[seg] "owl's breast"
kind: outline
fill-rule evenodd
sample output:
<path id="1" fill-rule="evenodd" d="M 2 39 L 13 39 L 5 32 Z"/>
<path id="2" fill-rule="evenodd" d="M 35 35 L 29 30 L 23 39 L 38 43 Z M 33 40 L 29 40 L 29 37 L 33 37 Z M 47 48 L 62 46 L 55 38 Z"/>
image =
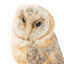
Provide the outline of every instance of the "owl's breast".
<path id="1" fill-rule="evenodd" d="M 50 64 L 50 60 L 49 62 L 46 52 L 44 52 L 37 48 L 33 46 L 29 46 L 27 53 L 26 57 L 27 55 L 27 58 L 26 59 L 29 64 L 46 64 L 44 63 L 49 64 Z"/>
<path id="2" fill-rule="evenodd" d="M 38 47 L 36 47 L 35 43 L 31 41 L 29 42 L 28 40 L 27 42 L 14 38 L 12 40 L 12 52 L 15 59 L 18 63 L 22 63 L 35 64 L 42 64 L 43 62 L 43 64 L 47 63 L 50 64 L 50 63 L 47 56 L 46 50 L 47 50 L 49 49 L 44 50 L 42 47 L 41 49 Z M 18 41 L 17 42 L 17 40 L 18 40 Z M 51 47 L 50 46 L 50 48 L 51 48 Z"/>

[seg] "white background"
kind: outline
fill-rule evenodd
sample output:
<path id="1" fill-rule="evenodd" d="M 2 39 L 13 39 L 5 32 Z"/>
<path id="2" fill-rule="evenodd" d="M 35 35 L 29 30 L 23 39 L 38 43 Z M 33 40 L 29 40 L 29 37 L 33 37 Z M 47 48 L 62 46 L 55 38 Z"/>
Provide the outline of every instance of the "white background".
<path id="1" fill-rule="evenodd" d="M 62 50 L 64 56 L 64 0 L 0 0 L 0 64 L 16 64 L 15 60 L 14 60 L 12 55 L 10 46 L 11 42 L 11 31 L 12 21 L 14 17 L 16 9 L 21 5 L 26 4 L 35 4 L 43 7 L 49 11 L 52 15 L 54 17 L 55 23 L 55 30 L 54 30 L 57 36 L 61 50 Z"/>

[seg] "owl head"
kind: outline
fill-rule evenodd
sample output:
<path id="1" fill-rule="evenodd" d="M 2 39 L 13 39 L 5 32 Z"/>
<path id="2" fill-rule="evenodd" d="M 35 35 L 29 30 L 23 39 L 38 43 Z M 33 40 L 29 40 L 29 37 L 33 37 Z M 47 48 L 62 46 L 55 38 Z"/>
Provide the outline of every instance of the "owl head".
<path id="1" fill-rule="evenodd" d="M 27 5 L 29 6 L 23 5 L 25 6 L 21 6 L 17 9 L 15 17 L 13 23 L 13 30 L 16 36 L 21 39 L 29 41 L 34 41 L 45 37 L 49 34 L 54 30 L 54 22 L 53 18 L 49 12 L 43 8 L 40 7 L 35 5 Z"/>

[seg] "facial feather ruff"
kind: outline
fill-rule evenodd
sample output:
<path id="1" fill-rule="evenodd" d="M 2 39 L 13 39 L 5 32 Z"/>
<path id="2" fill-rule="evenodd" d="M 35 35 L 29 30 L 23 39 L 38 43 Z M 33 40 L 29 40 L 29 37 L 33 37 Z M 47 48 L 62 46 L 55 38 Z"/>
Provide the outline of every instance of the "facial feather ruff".
<path id="1" fill-rule="evenodd" d="M 64 62 L 64 58 L 62 57 L 62 53 L 59 47 L 54 31 L 54 20 L 50 13 L 45 9 L 40 7 L 41 6 L 31 5 L 23 5 L 25 6 L 21 6 L 17 9 L 15 17 L 12 23 L 12 36 L 11 43 L 12 53 L 14 57 L 18 64 L 63 64 Z M 60 59 L 61 58 L 63 59 Z"/>

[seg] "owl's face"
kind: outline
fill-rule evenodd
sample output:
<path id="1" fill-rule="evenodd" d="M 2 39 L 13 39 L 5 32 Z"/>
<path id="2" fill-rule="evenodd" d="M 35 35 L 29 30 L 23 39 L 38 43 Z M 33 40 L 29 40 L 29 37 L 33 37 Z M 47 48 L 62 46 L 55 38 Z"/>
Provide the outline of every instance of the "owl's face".
<path id="1" fill-rule="evenodd" d="M 16 14 L 13 24 L 13 28 L 16 35 L 18 37 L 21 39 L 30 41 L 34 41 L 39 39 L 43 37 L 49 32 L 51 32 L 49 31 L 53 29 L 51 27 L 52 23 L 51 18 L 49 12 L 46 12 L 48 11 L 38 6 L 32 6 L 34 5 L 30 6 L 23 6 L 19 7 L 16 13 Z"/>

